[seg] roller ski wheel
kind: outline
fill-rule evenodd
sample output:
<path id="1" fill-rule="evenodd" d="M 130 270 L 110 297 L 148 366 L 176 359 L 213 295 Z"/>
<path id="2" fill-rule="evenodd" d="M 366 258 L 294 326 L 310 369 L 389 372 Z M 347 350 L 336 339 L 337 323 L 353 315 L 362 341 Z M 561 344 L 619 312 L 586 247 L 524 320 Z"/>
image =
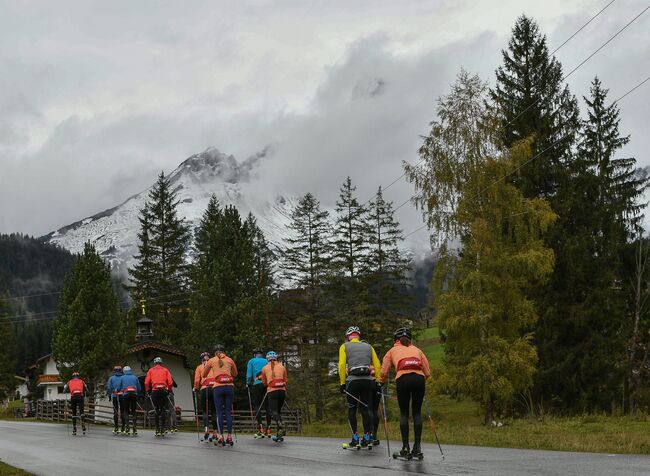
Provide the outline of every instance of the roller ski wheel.
<path id="1" fill-rule="evenodd" d="M 76 436 L 77 434 L 77 433 L 76 429 L 73 429 L 72 434 L 72 436 Z"/>
<path id="2" fill-rule="evenodd" d="M 132 433 L 133 438 L 134 437 L 137 437 L 138 435 L 137 431 L 135 429 Z"/>
<path id="3" fill-rule="evenodd" d="M 341 446 L 344 450 L 358 451 L 361 449 L 360 445 L 352 445 L 348 443 L 342 443 Z"/>
<path id="4" fill-rule="evenodd" d="M 411 461 L 412 459 L 412 457 L 410 453 L 408 455 L 404 456 L 402 456 L 400 452 L 395 452 L 392 454 L 392 458 L 397 460 L 407 461 Z"/>
<path id="5" fill-rule="evenodd" d="M 422 452 L 418 452 L 418 453 L 413 452 L 412 454 L 411 452 L 411 459 L 417 459 L 418 461 L 422 461 L 424 458 L 424 456 Z"/>
<path id="6" fill-rule="evenodd" d="M 376 439 L 374 440 L 373 441 L 373 446 L 379 446 L 380 444 L 380 440 Z"/>
<path id="7" fill-rule="evenodd" d="M 284 440 L 284 436 L 278 435 L 276 435 L 272 437 L 272 441 L 277 442 L 283 442 Z"/>
<path id="8" fill-rule="evenodd" d="M 112 433 L 113 435 L 117 435 L 119 434 L 119 430 L 116 428 L 115 428 Z"/>

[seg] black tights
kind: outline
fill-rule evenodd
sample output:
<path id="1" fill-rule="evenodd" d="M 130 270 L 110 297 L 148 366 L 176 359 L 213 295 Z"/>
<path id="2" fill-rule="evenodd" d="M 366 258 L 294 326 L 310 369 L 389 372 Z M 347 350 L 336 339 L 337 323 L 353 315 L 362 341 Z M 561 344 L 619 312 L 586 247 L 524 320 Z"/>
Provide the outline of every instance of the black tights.
<path id="1" fill-rule="evenodd" d="M 414 448 L 419 448 L 421 439 L 422 425 L 421 409 L 425 392 L 425 381 L 424 377 L 415 373 L 403 374 L 397 381 L 396 388 L 399 410 L 400 408 L 400 429 L 402 438 L 403 446 L 408 446 L 409 442 L 409 404 L 411 404 L 413 417 L 414 437 Z"/>
<path id="2" fill-rule="evenodd" d="M 126 428 L 130 429 L 131 424 L 134 431 L 136 430 L 137 422 L 136 408 L 137 402 L 137 397 L 136 393 L 125 393 L 123 396 L 123 411 L 124 419 L 122 425 L 123 430 L 124 428 L 124 422 L 126 422 Z"/>
<path id="3" fill-rule="evenodd" d="M 151 395 L 151 399 L 155 410 L 154 417 L 156 431 L 164 431 L 165 427 L 165 410 L 169 402 L 167 398 L 167 391 L 163 390 L 154 390 Z"/>
<path id="4" fill-rule="evenodd" d="M 77 430 L 76 429 L 77 425 L 77 411 L 79 411 L 79 416 L 82 422 L 82 426 L 85 430 L 84 400 L 84 397 L 80 395 L 74 395 L 76 396 L 71 396 L 70 400 L 72 416 L 73 429 Z"/>
<path id="5" fill-rule="evenodd" d="M 281 409 L 284 403 L 285 398 L 286 394 L 284 390 L 275 390 L 277 391 L 268 392 L 267 397 L 268 405 L 270 416 L 276 423 L 278 428 L 282 427 Z"/>
<path id="6" fill-rule="evenodd" d="M 120 420 L 122 424 L 122 429 L 124 429 L 124 412 L 123 395 L 112 395 L 113 413 L 114 427 L 117 431 L 119 425 Z"/>
<path id="7" fill-rule="evenodd" d="M 346 387 L 347 392 L 352 395 L 347 395 L 348 409 L 348 417 L 352 432 L 357 434 L 357 406 L 361 410 L 364 432 L 368 433 L 372 433 L 373 427 L 373 418 L 372 411 L 370 406 L 372 402 L 372 392 L 375 387 L 374 381 L 370 379 L 349 380 Z M 364 403 L 359 403 L 356 399 Z M 357 398 L 352 398 L 352 396 Z"/>

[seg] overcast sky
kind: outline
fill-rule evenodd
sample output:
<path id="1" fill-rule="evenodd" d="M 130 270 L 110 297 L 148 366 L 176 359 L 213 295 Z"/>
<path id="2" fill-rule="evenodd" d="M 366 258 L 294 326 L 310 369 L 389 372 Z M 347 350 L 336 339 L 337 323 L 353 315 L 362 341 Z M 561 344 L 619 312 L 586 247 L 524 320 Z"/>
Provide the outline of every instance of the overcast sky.
<path id="1" fill-rule="evenodd" d="M 363 200 L 401 175 L 401 160 L 417 161 L 416 151 L 434 116 L 435 99 L 446 92 L 461 66 L 491 82 L 516 18 L 524 12 L 537 20 L 553 50 L 610 0 L 506 0 L 396 1 L 392 0 L 316 1 L 87 1 L 28 2 L 0 1 L 0 232 L 16 231 L 39 235 L 113 206 L 150 185 L 159 170 L 171 171 L 187 156 L 213 146 L 242 160 L 271 143 L 274 153 L 260 169 L 261 193 L 301 194 L 312 190 L 325 205 L 333 203 L 343 179 L 350 174 Z M 615 99 L 650 74 L 650 10 L 568 79 L 573 92 L 581 97 L 597 74 Z M 647 0 L 617 0 L 596 20 L 556 54 L 567 72 L 647 6 Z M 633 137 L 624 154 L 635 156 L 642 165 L 650 165 L 650 82 L 621 102 L 622 130 Z M 408 205 L 397 212 L 406 234 L 421 225 L 419 214 Z M 402 180 L 385 192 L 398 206 L 413 193 L 412 186 Z"/>

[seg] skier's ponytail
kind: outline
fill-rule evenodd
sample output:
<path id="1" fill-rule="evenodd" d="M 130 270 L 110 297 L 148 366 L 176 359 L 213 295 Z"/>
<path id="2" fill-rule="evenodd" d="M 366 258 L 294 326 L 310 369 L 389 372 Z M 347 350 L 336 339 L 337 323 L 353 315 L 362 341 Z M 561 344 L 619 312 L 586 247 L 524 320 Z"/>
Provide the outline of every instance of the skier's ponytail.
<path id="1" fill-rule="evenodd" d="M 218 353 L 217 358 L 218 356 L 218 367 L 221 368 L 223 367 L 222 354 L 223 353 Z"/>
<path id="2" fill-rule="evenodd" d="M 271 360 L 270 364 L 271 366 L 272 379 L 275 379 L 275 376 L 274 369 L 276 361 L 275 360 Z"/>

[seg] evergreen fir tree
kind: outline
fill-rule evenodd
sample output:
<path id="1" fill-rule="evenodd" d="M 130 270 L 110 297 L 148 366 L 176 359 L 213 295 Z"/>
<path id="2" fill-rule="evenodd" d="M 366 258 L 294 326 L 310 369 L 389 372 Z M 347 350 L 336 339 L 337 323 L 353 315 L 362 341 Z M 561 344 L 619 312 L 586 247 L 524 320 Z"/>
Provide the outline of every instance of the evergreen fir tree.
<path id="1" fill-rule="evenodd" d="M 122 356 L 125 349 L 123 319 L 112 286 L 110 266 L 104 262 L 90 243 L 86 243 L 83 252 L 78 258 L 66 276 L 60 300 L 59 316 L 56 321 L 52 341 L 53 358 L 63 366 L 59 370 L 64 380 L 70 379 L 71 371 L 76 370 L 92 382 L 104 376 L 107 369 L 114 363 L 116 358 Z"/>
<path id="2" fill-rule="evenodd" d="M 251 215 L 243 222 L 237 209 L 231 205 L 222 210 L 216 198 L 212 196 L 196 234 L 195 250 L 196 258 L 191 271 L 193 293 L 191 299 L 192 309 L 190 349 L 195 353 L 208 349 L 217 342 L 224 343 L 232 358 L 244 365 L 252 348 L 263 343 L 265 327 L 261 325 L 267 319 L 271 301 L 271 289 L 272 283 L 271 256 L 261 231 Z"/>
<path id="3" fill-rule="evenodd" d="M 565 304 L 561 310 L 556 306 L 547 309 L 548 321 L 539 328 L 541 364 L 539 386 L 545 397 L 554 399 L 557 406 L 585 411 L 612 410 L 612 402 L 620 401 L 625 376 L 623 370 L 626 357 L 626 341 L 631 332 L 622 284 L 627 281 L 623 263 L 624 255 L 642 217 L 640 199 L 647 185 L 646 179 L 635 175 L 635 159 L 619 159 L 614 156 L 630 139 L 619 134 L 618 108 L 614 105 L 606 105 L 607 91 L 603 89 L 599 80 L 594 79 L 590 98 L 585 98 L 588 115 L 581 130 L 577 156 L 570 169 L 572 177 L 570 190 L 565 193 L 566 198 L 559 222 L 566 234 L 556 243 L 557 261 L 554 298 Z"/>
<path id="4" fill-rule="evenodd" d="M 553 199 L 565 174 L 564 168 L 571 157 L 571 153 L 579 123 L 577 101 L 563 82 L 562 66 L 554 57 L 550 57 L 545 36 L 541 35 L 535 20 L 521 15 L 514 26 L 507 50 L 502 51 L 503 63 L 496 71 L 496 88 L 490 93 L 500 115 L 502 142 L 508 148 L 518 141 L 533 137 L 532 154 L 545 152 L 519 170 L 514 180 L 526 197 L 539 197 Z"/>
<path id="5" fill-rule="evenodd" d="M 9 307 L 0 294 L 0 400 L 7 398 L 15 390 L 16 381 L 14 377 L 15 373 L 15 362 L 14 358 L 15 348 L 15 340 L 12 331 L 11 321 L 9 318 Z"/>
<path id="6" fill-rule="evenodd" d="M 354 194 L 356 187 L 352 185 L 351 178 L 347 177 L 340 190 L 339 199 L 336 203 L 336 210 L 337 214 L 334 231 L 333 266 L 345 276 L 353 279 L 367 271 L 368 266 L 367 262 L 370 230 L 367 218 L 367 211 L 364 206 L 360 205 Z"/>
<path id="7" fill-rule="evenodd" d="M 290 226 L 294 233 L 293 237 L 287 240 L 287 248 L 284 254 L 282 266 L 285 278 L 302 291 L 302 299 L 296 301 L 296 305 L 301 306 L 297 324 L 298 355 L 302 364 L 300 378 L 305 384 L 306 398 L 314 404 L 317 419 L 321 420 L 324 415 L 324 392 L 323 383 L 328 373 L 329 355 L 335 354 L 335 347 L 330 338 L 334 336 L 337 329 L 336 323 L 331 320 L 326 308 L 326 289 L 331 271 L 332 246 L 330 240 L 330 232 L 331 226 L 328 219 L 328 212 L 321 210 L 319 202 L 312 194 L 308 193 L 301 199 L 292 213 L 292 222 Z"/>
<path id="8" fill-rule="evenodd" d="M 178 200 L 169 178 L 162 172 L 149 194 L 149 200 L 140 213 L 139 253 L 136 257 L 138 263 L 129 271 L 131 283 L 129 287 L 133 300 L 137 303 L 144 299 L 147 306 L 147 315 L 156 322 L 156 334 L 159 339 L 172 344 L 180 343 L 188 329 L 188 284 L 186 260 L 186 251 L 189 240 L 189 232 L 185 221 L 177 215 Z"/>
<path id="9" fill-rule="evenodd" d="M 390 331 L 402 321 L 412 316 L 412 300 L 406 292 L 409 285 L 407 275 L 410 265 L 410 260 L 404 256 L 400 246 L 403 241 L 402 232 L 398 223 L 395 219 L 392 203 L 384 200 L 381 187 L 379 187 L 376 196 L 369 206 L 368 226 L 371 231 L 369 238 L 368 271 L 364 277 L 366 309 L 366 321 L 364 325 L 368 336 L 372 339 L 386 338 Z"/>

